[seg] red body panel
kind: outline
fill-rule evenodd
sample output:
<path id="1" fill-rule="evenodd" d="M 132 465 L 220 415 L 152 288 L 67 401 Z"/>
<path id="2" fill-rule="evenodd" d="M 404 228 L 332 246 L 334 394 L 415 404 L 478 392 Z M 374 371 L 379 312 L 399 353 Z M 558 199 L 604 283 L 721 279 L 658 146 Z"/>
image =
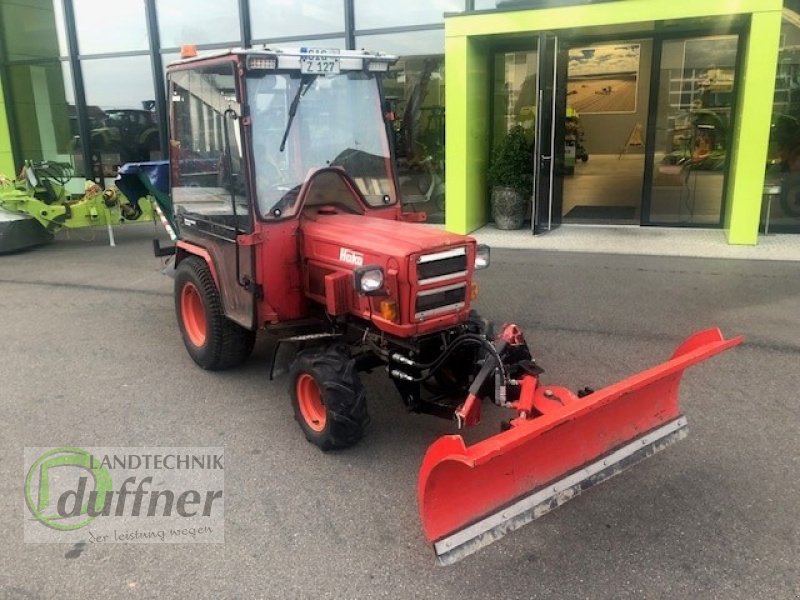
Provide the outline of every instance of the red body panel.
<path id="1" fill-rule="evenodd" d="M 718 329 L 710 329 L 693 335 L 681 345 L 670 360 L 580 399 L 561 386 L 536 386 L 535 377 L 528 375 L 516 408 L 523 412 L 538 407 L 535 418 L 520 417 L 511 422 L 510 429 L 467 448 L 461 436 L 453 435 L 440 438 L 428 449 L 421 466 L 418 485 L 419 508 L 426 538 L 433 542 L 497 510 L 518 498 L 531 492 L 665 423 L 679 417 L 678 389 L 684 369 L 742 342 L 742 338 L 724 339 Z"/>
<path id="2" fill-rule="evenodd" d="M 289 321 L 302 318 L 307 315 L 306 297 L 302 289 L 301 265 L 299 257 L 299 221 L 295 219 L 268 224 L 256 223 L 256 233 L 250 236 L 256 246 L 256 258 L 255 267 L 256 281 L 262 286 L 263 296 L 257 303 L 257 322 L 262 324 Z"/>
<path id="3" fill-rule="evenodd" d="M 334 215 L 319 215 L 301 220 L 305 289 L 312 300 L 324 303 L 324 277 L 330 273 L 344 271 L 350 273 L 360 266 L 382 266 L 386 275 L 385 295 L 369 297 L 357 294 L 353 287 L 350 296 L 350 314 L 372 321 L 375 326 L 386 332 L 403 337 L 409 337 L 443 329 L 465 321 L 470 309 L 469 288 L 473 273 L 475 242 L 473 238 L 415 224 L 356 215 L 338 214 Z M 467 268 L 463 275 L 424 286 L 417 283 L 416 258 L 423 254 L 449 250 L 458 247 L 466 248 Z M 467 287 L 466 300 L 462 308 L 447 314 L 418 320 L 414 318 L 414 303 L 419 292 L 447 285 L 456 285 L 462 283 Z M 397 300 L 399 317 L 396 322 L 388 321 L 380 317 L 380 301 L 389 298 Z"/>

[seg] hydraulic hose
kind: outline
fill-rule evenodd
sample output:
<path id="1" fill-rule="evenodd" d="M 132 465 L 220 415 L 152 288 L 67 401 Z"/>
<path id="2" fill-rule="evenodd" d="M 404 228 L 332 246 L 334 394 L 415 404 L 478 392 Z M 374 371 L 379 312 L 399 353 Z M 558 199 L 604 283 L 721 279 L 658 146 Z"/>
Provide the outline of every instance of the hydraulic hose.
<path id="1" fill-rule="evenodd" d="M 458 348 L 468 343 L 480 345 L 486 348 L 493 357 L 503 374 L 503 379 L 507 381 L 507 374 L 503 363 L 499 353 L 493 344 L 481 336 L 474 334 L 463 334 L 447 347 L 443 353 L 439 357 L 432 361 L 427 363 L 419 363 L 411 361 L 414 368 L 421 370 L 428 371 L 427 375 L 423 377 L 409 377 L 406 381 L 421 382 L 427 380 L 431 374 L 437 371 L 448 357 Z M 391 359 L 391 355 L 387 358 Z"/>

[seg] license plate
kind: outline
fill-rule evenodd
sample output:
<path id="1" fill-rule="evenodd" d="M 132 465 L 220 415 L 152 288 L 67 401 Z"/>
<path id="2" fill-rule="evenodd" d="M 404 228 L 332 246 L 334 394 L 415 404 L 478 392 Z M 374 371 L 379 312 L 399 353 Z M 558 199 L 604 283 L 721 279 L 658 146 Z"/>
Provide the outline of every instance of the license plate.
<path id="1" fill-rule="evenodd" d="M 330 50 L 324 49 L 307 49 L 300 58 L 301 73 L 306 74 L 326 75 L 333 74 L 338 74 L 340 71 L 339 56 Z"/>

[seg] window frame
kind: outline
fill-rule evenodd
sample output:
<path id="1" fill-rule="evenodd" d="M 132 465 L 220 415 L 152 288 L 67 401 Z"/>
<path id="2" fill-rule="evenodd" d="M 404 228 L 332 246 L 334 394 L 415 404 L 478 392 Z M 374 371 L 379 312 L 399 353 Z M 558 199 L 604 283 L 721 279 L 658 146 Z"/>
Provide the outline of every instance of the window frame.
<path id="1" fill-rule="evenodd" d="M 246 105 L 243 101 L 240 62 L 238 55 L 228 55 L 201 61 L 193 61 L 172 67 L 167 71 L 168 109 L 170 115 L 168 137 L 170 168 L 170 186 L 173 198 L 173 205 L 177 205 L 174 194 L 175 188 L 192 186 L 175 186 L 176 177 L 180 175 L 180 160 L 173 160 L 172 155 L 180 138 L 174 137 L 178 132 L 179 119 L 176 118 L 176 103 L 173 99 L 176 83 L 173 78 L 176 73 L 190 71 L 199 72 L 208 67 L 218 67 L 226 64 L 230 67 L 234 85 L 238 115 L 236 119 L 223 116 L 225 126 L 231 120 L 236 121 L 230 124 L 241 141 L 240 167 L 237 172 L 242 181 L 242 190 L 246 208 L 243 212 L 235 211 L 236 221 L 233 226 L 213 217 L 234 217 L 233 206 L 230 213 L 219 215 L 192 212 L 190 219 L 197 223 L 196 228 L 204 234 L 228 241 L 235 241 L 237 235 L 252 233 L 255 221 L 251 189 L 249 144 L 249 126 L 247 128 Z M 227 190 L 226 200 L 229 206 L 232 200 L 230 190 L 220 187 Z M 225 152 L 223 135 L 222 160 L 228 160 Z M 246 216 L 246 223 L 239 222 Z"/>

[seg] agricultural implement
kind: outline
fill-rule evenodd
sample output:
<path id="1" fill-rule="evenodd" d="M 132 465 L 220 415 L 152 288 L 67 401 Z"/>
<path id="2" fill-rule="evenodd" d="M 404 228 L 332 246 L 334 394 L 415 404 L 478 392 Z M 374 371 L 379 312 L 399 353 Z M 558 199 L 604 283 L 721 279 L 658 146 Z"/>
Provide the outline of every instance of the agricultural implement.
<path id="1" fill-rule="evenodd" d="M 443 564 L 457 560 L 683 437 L 687 423 L 679 408 L 678 387 L 685 368 L 740 343 L 740 337 L 728 341 L 714 328 L 691 335 L 666 362 L 601 390 L 572 390 L 545 383 L 518 326 L 507 324 L 497 331 L 471 307 L 478 294 L 474 272 L 490 265 L 490 250 L 468 237 L 414 224 L 419 215 L 401 212 L 380 82 L 394 57 L 366 52 L 301 49 L 294 51 L 264 50 L 233 50 L 205 57 L 189 56 L 169 67 L 170 161 L 159 165 L 128 165 L 155 198 L 176 244 L 171 248 L 156 247 L 158 254 L 173 253 L 176 316 L 187 352 L 201 368 L 215 370 L 234 367 L 249 357 L 257 330 L 266 330 L 283 343 L 300 344 L 289 373 L 289 396 L 304 437 L 324 450 L 348 447 L 362 438 L 370 419 L 359 371 L 382 368 L 409 411 L 447 417 L 459 429 L 478 423 L 482 404 L 491 402 L 510 411 L 501 432 L 468 448 L 459 434 L 435 440 L 422 461 L 418 484 L 419 509 L 425 534 Z"/>
<path id="2" fill-rule="evenodd" d="M 114 188 L 104 190 L 97 185 L 90 183 L 81 197 L 73 198 L 67 193 L 66 186 L 73 175 L 71 164 L 49 161 L 26 161 L 18 177 L 14 180 L 0 175 L 0 254 L 22 250 L 49 242 L 60 229 L 79 229 L 106 225 L 110 243 L 114 245 L 112 225 L 153 220 L 153 212 L 149 198 L 137 196 L 131 200 Z"/>

